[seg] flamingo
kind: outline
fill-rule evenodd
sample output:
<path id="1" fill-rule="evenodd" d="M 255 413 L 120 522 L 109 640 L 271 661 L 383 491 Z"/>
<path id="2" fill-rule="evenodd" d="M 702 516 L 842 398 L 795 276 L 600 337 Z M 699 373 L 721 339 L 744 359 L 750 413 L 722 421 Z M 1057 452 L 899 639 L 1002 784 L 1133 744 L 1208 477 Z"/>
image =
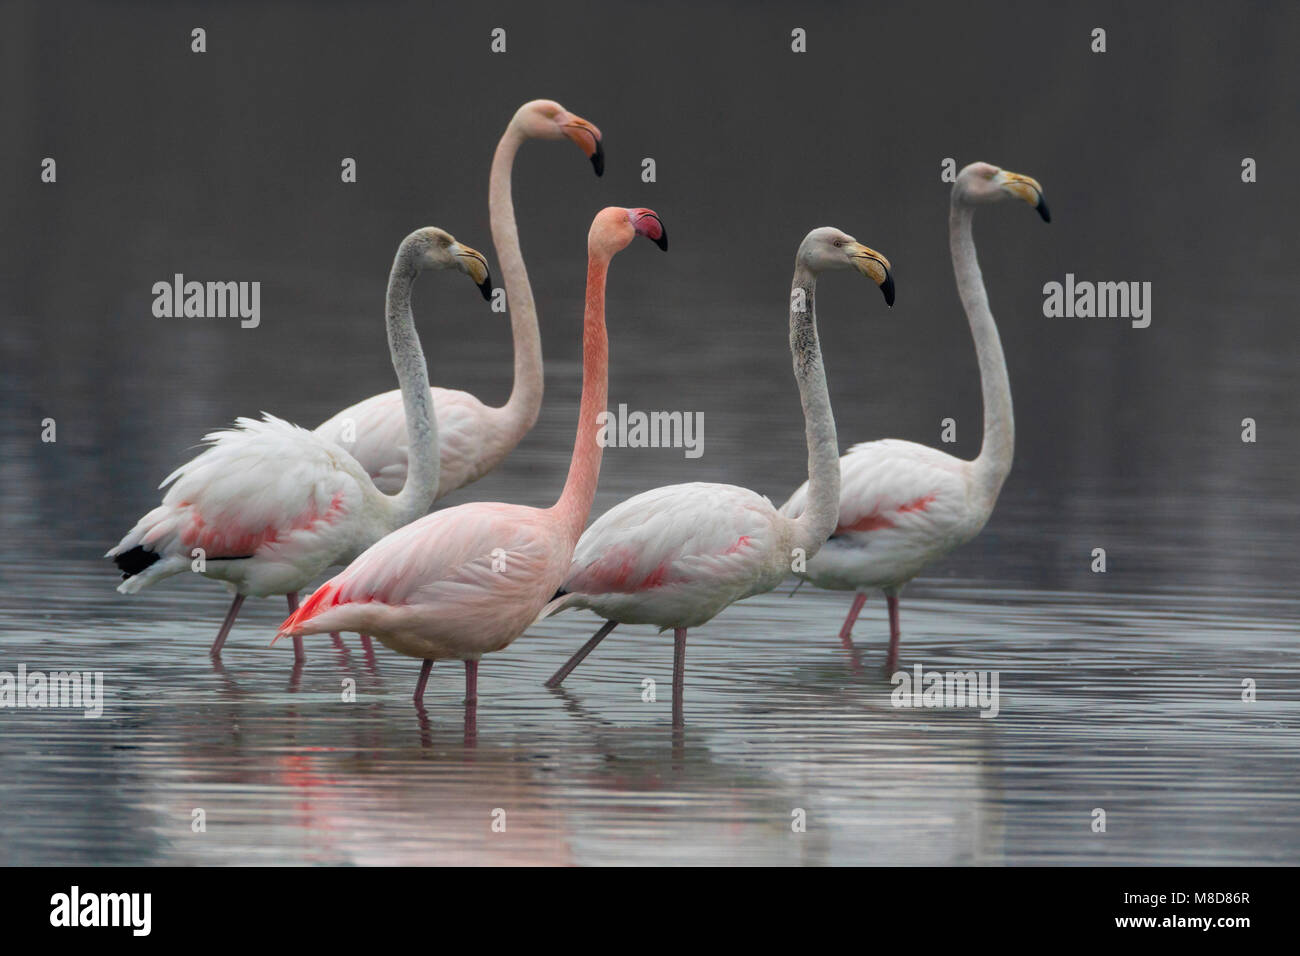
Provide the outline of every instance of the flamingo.
<path id="1" fill-rule="evenodd" d="M 508 401 L 501 407 L 488 406 L 467 391 L 433 388 L 433 402 L 437 418 L 441 468 L 435 500 L 477 480 L 501 463 L 534 425 L 539 415 L 543 392 L 543 366 L 536 308 L 521 252 L 511 193 L 511 175 L 516 152 L 527 139 L 556 140 L 567 138 L 577 144 L 591 160 L 597 175 L 603 175 L 604 159 L 600 129 L 551 100 L 535 100 L 522 105 L 513 116 L 497 146 L 490 172 L 489 203 L 491 230 L 509 302 L 514 352 L 514 384 Z M 335 414 L 315 429 L 317 435 L 350 451 L 381 491 L 391 495 L 402 488 L 407 475 L 408 447 L 401 392 L 395 390 L 372 396 Z"/>
<path id="2" fill-rule="evenodd" d="M 469 275 L 488 299 L 492 290 L 485 258 L 441 229 L 428 227 L 406 236 L 398 249 L 387 286 L 386 317 L 391 356 L 401 387 L 409 445 L 415 449 L 409 479 L 395 496 L 383 493 L 353 456 L 322 436 L 265 413 L 262 421 L 240 417 L 234 427 L 206 435 L 207 449 L 169 475 L 159 487 L 168 489 L 161 504 L 146 514 L 106 556 L 113 559 L 125 579 L 117 590 L 129 594 L 191 568 L 224 583 L 235 595 L 209 653 L 218 657 L 245 597 L 285 594 L 290 611 L 297 607 L 297 593 L 330 566 L 348 561 L 378 539 L 427 512 L 439 483 L 438 423 L 433 413 L 427 370 L 410 307 L 414 280 L 421 271 L 456 269 Z M 300 640 L 295 643 L 295 661 L 305 658 Z"/>
<path id="3" fill-rule="evenodd" d="M 979 456 L 970 462 L 923 445 L 893 438 L 857 444 L 840 459 L 842 480 L 838 521 L 828 542 L 799 576 L 821 588 L 856 591 L 839 639 L 851 649 L 851 630 L 870 590 L 884 591 L 891 629 L 886 672 L 895 670 L 900 638 L 898 599 L 901 588 L 931 562 L 974 538 L 987 522 L 1012 464 L 1014 441 L 1012 403 L 1006 363 L 977 260 L 971 227 L 976 206 L 1011 198 L 1027 201 L 1050 223 L 1050 214 L 1037 180 L 980 161 L 962 169 L 950 194 L 949 241 L 959 295 L 970 325 L 980 369 L 984 412 L 983 444 Z M 809 507 L 809 485 L 797 489 L 782 507 L 782 513 L 795 519 Z"/>
<path id="4" fill-rule="evenodd" d="M 809 232 L 797 251 L 790 309 L 790 348 L 805 419 L 812 506 L 797 518 L 780 514 L 766 497 L 734 485 L 697 482 L 661 487 L 635 496 L 610 509 L 582 535 L 562 584 L 543 616 L 574 608 L 591 608 L 607 621 L 545 684 L 555 688 L 620 623 L 653 625 L 674 631 L 674 723 L 681 722 L 687 630 L 704 624 L 734 602 L 775 588 L 786 577 L 795 558 L 815 554 L 835 526 L 840 482 L 837 441 L 817 333 L 813 298 L 820 272 L 854 268 L 880 285 L 889 306 L 895 298 L 889 260 L 837 229 L 825 226 Z"/>
<path id="5" fill-rule="evenodd" d="M 641 234 L 666 250 L 667 240 L 662 221 L 651 209 L 610 207 L 597 214 L 590 230 L 583 342 L 583 380 L 578 429 L 566 483 L 556 505 L 543 509 L 500 503 L 468 503 L 430 514 L 380 540 L 319 589 L 281 624 L 277 637 L 346 631 L 369 634 L 397 652 L 424 660 L 413 698 L 419 710 L 433 662 L 443 657 L 465 662 L 465 704 L 476 705 L 478 663 L 483 654 L 504 649 L 525 631 L 560 585 L 591 508 L 602 456 L 598 416 L 607 403 L 608 347 L 604 313 L 606 277 L 611 258 Z"/>

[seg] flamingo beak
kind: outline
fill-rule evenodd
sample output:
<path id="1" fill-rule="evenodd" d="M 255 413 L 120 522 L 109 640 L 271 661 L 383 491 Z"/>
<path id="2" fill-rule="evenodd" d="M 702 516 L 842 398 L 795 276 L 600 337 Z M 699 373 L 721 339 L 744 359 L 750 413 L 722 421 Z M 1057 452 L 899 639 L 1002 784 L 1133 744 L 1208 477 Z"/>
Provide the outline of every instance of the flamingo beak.
<path id="1" fill-rule="evenodd" d="M 1001 182 L 1002 188 L 1013 196 L 1026 202 L 1033 206 L 1045 222 L 1051 222 L 1050 211 L 1043 197 L 1043 192 L 1039 182 L 1031 177 L 1003 170 L 999 175 Z"/>
<path id="2" fill-rule="evenodd" d="M 490 279 L 490 273 L 486 259 L 479 251 L 458 242 L 453 244 L 452 250 L 461 268 L 478 286 L 485 300 L 490 300 L 492 295 L 492 287 Z"/>
<path id="3" fill-rule="evenodd" d="M 892 307 L 895 300 L 894 283 L 890 263 L 884 255 L 864 245 L 854 242 L 847 248 L 846 252 L 859 272 L 871 279 L 880 287 L 888 306 Z"/>
<path id="4" fill-rule="evenodd" d="M 601 133 L 595 125 L 573 114 L 567 114 L 560 118 L 561 127 L 565 136 L 575 143 L 591 161 L 597 176 L 602 176 L 604 171 L 604 154 Z"/>
<path id="5" fill-rule="evenodd" d="M 652 210 L 644 208 L 629 210 L 631 220 L 637 234 L 649 238 L 664 251 L 667 251 L 668 245 L 666 230 L 657 214 Z"/>

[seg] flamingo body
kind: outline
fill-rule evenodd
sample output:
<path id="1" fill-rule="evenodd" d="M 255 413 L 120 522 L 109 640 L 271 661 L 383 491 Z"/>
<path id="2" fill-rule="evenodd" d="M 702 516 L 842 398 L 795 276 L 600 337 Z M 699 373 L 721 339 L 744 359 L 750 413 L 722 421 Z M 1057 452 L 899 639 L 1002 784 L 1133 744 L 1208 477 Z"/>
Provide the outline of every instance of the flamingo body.
<path id="1" fill-rule="evenodd" d="M 537 610 L 556 590 L 568 566 L 571 543 L 565 540 L 562 524 L 552 511 L 499 503 L 470 503 L 430 514 L 379 541 L 316 592 L 280 630 L 294 636 L 350 630 L 371 635 L 395 651 L 418 658 L 476 660 L 482 655 L 504 648 L 523 633 L 536 617 Z"/>
<path id="2" fill-rule="evenodd" d="M 504 460 L 513 446 L 499 420 L 502 412 L 464 391 L 434 387 L 430 389 L 438 427 L 440 470 L 437 499 L 477 480 Z M 404 485 L 407 477 L 409 450 L 401 391 L 395 390 L 375 395 L 341 411 L 315 429 L 315 434 L 349 451 L 381 492 L 395 495 Z"/>
<path id="3" fill-rule="evenodd" d="M 607 619 L 630 624 L 651 624 L 663 629 L 699 627 L 734 602 L 775 588 L 788 572 L 792 530 L 766 497 L 739 486 L 698 482 L 666 486 L 639 494 L 615 506 L 589 527 L 579 541 L 561 588 L 565 593 L 547 607 L 545 615 L 569 608 L 589 608 Z"/>
<path id="4" fill-rule="evenodd" d="M 121 593 L 133 593 L 163 578 L 192 569 L 196 549 L 202 549 L 206 577 L 224 581 L 237 593 L 261 597 L 301 590 L 333 563 L 355 556 L 384 526 L 383 512 L 363 468 L 343 450 L 311 432 L 267 414 L 262 420 L 239 418 L 234 428 L 215 431 L 204 437 L 208 448 L 168 476 L 160 487 L 168 488 L 161 504 L 143 516 L 108 556 L 117 558 L 135 550 L 134 560 L 149 564 L 118 586 Z"/>
<path id="5" fill-rule="evenodd" d="M 898 587 L 918 574 L 929 563 L 975 537 L 987 521 L 990 512 L 978 506 L 970 492 L 970 463 L 926 446 L 902 440 L 889 439 L 857 444 L 841 458 L 841 489 L 839 522 L 825 545 L 806 562 L 806 570 L 796 573 L 819 587 L 835 590 L 885 590 Z M 779 509 L 787 518 L 797 518 L 805 509 L 808 489 L 805 481 Z"/>

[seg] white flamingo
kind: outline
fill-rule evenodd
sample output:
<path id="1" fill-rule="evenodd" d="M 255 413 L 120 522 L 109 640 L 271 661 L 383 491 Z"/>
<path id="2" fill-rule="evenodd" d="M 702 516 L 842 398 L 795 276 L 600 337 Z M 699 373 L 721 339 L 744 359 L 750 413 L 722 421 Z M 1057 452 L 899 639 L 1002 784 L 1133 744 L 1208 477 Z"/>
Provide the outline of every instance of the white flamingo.
<path id="1" fill-rule="evenodd" d="M 475 703 L 478 662 L 483 654 L 503 649 L 524 632 L 562 581 L 594 498 L 602 455 L 598 417 L 607 404 L 608 344 L 605 322 L 606 272 L 613 256 L 641 234 L 667 250 L 666 234 L 658 216 L 652 210 L 608 207 L 595 216 L 588 238 L 589 254 L 583 336 L 583 381 L 577 435 L 567 480 L 556 505 L 543 509 L 501 503 L 475 502 L 435 512 L 378 541 L 335 577 L 325 583 L 282 624 L 278 636 L 350 631 L 373 635 L 392 650 L 424 660 L 414 698 L 419 707 L 434 659 L 447 658 L 465 661 L 466 703 Z"/>
<path id="2" fill-rule="evenodd" d="M 546 683 L 557 687 L 618 623 L 655 625 L 675 633 L 673 722 L 681 722 L 687 629 L 702 625 L 735 601 L 774 589 L 789 573 L 795 556 L 815 554 L 835 526 L 840 482 L 837 441 L 817 333 L 813 297 L 820 272 L 855 268 L 881 286 L 888 304 L 893 305 L 893 283 L 888 260 L 837 229 L 825 227 L 811 231 L 800 245 L 796 259 L 790 306 L 790 348 L 805 418 L 812 506 L 797 518 L 784 516 L 763 496 L 738 486 L 699 482 L 662 487 L 635 496 L 610 509 L 583 534 L 561 588 L 542 616 L 573 608 L 590 608 L 607 621 Z"/>
<path id="3" fill-rule="evenodd" d="M 434 406 L 437 417 L 441 471 L 435 500 L 475 481 L 500 464 L 537 422 L 543 394 L 543 364 L 536 308 L 522 256 L 512 200 L 511 177 L 516 152 L 527 139 L 574 141 L 591 160 L 598 176 L 603 173 L 604 156 L 599 129 L 550 100 L 534 100 L 521 106 L 509 123 L 497 147 L 490 171 L 489 202 L 491 230 L 509 305 L 514 353 L 514 384 L 507 403 L 500 407 L 488 406 L 467 391 L 433 388 Z M 408 444 L 400 391 L 394 390 L 373 396 L 335 414 L 316 429 L 316 434 L 350 451 L 381 491 L 391 494 L 401 489 L 407 476 Z"/>
<path id="4" fill-rule="evenodd" d="M 1012 173 L 986 163 L 974 163 L 961 170 L 951 192 L 949 229 L 951 254 L 960 298 L 970 325 L 980 369 L 984 412 L 983 444 L 978 457 L 970 462 L 917 443 L 888 439 L 858 444 L 840 459 L 842 480 L 838 522 L 828 541 L 800 576 L 822 588 L 857 591 L 839 636 L 851 648 L 851 630 L 869 591 L 883 590 L 887 601 L 891 634 L 886 671 L 896 668 L 899 642 L 898 594 L 928 564 L 978 535 L 990 516 L 1013 460 L 1014 428 L 1009 378 L 1000 340 L 978 264 L 972 233 L 974 207 L 1012 197 L 1033 204 L 1045 222 L 1051 220 L 1039 183 L 1030 177 Z M 798 517 L 810 506 L 807 484 L 796 490 L 780 510 L 790 518 Z"/>
<path id="5" fill-rule="evenodd" d="M 490 287 L 485 257 L 438 228 L 424 228 L 403 240 L 394 261 L 387 289 L 386 322 L 392 360 L 401 388 L 408 440 L 415 451 L 408 479 L 397 495 L 384 495 L 353 457 L 330 440 L 266 414 L 261 421 L 240 417 L 235 427 L 206 435 L 207 449 L 169 475 L 159 487 L 169 487 L 161 505 L 147 513 L 106 557 L 112 558 L 125 579 L 117 590 L 130 594 L 170 576 L 201 567 L 202 575 L 225 582 L 235 596 L 210 651 L 219 654 L 246 596 L 286 595 L 291 611 L 297 607 L 297 593 L 333 564 L 345 563 L 381 537 L 427 513 L 439 483 L 438 423 L 433 413 L 427 369 L 411 311 L 411 288 L 420 271 L 455 269 L 470 275 L 487 297 Z M 300 640 L 295 643 L 296 661 L 304 658 Z"/>

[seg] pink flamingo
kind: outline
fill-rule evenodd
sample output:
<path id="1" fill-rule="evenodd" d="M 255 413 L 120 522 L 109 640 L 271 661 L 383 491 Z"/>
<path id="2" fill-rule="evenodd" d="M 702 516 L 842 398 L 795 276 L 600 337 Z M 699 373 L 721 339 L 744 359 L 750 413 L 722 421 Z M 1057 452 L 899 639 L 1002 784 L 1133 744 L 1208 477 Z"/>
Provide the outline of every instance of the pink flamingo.
<path id="1" fill-rule="evenodd" d="M 971 227 L 975 206 L 1014 197 L 1030 203 L 1046 222 L 1051 218 L 1038 181 L 985 163 L 974 163 L 961 170 L 950 194 L 950 248 L 960 298 L 970 324 L 980 369 L 984 410 L 983 446 L 978 457 L 970 462 L 917 443 L 888 439 L 858 444 L 840 459 L 842 482 L 838 520 L 830 539 L 799 576 L 822 588 L 857 591 L 839 636 L 846 647 L 852 647 L 851 630 L 870 590 L 884 591 L 891 626 L 886 671 L 896 668 L 900 636 L 897 595 L 928 564 L 978 535 L 990 516 L 1013 460 L 1014 430 L 1011 395 L 1006 363 L 976 256 Z M 781 509 L 793 519 L 809 508 L 809 485 L 797 489 Z"/>
<path id="2" fill-rule="evenodd" d="M 434 659 L 444 658 L 464 660 L 467 705 L 477 701 L 477 668 L 481 655 L 505 648 L 525 631 L 562 581 L 593 501 L 602 454 L 597 417 L 607 403 L 608 346 L 604 315 L 606 275 L 610 260 L 640 234 L 667 248 L 666 232 L 653 210 L 608 207 L 596 216 L 588 236 L 589 254 L 583 340 L 583 387 L 573 456 L 563 492 L 554 507 L 540 509 L 501 503 L 469 503 L 431 514 L 380 540 L 324 585 L 282 624 L 277 637 L 346 631 L 371 634 L 391 649 L 424 660 L 413 699 L 419 707 Z"/>
<path id="3" fill-rule="evenodd" d="M 550 100 L 534 100 L 521 106 L 509 123 L 497 147 L 490 171 L 489 206 L 492 235 L 507 293 L 514 350 L 514 384 L 507 403 L 500 407 L 488 406 L 467 391 L 433 388 L 433 404 L 438 420 L 440 475 L 435 500 L 475 481 L 500 464 L 530 430 L 538 418 L 543 394 L 543 365 L 536 307 L 522 256 L 512 200 L 511 177 L 516 151 L 528 139 L 574 141 L 591 160 L 597 175 L 603 174 L 604 156 L 599 128 Z M 408 469 L 408 443 L 401 392 L 394 390 L 370 397 L 339 412 L 315 429 L 316 434 L 350 451 L 380 490 L 391 495 L 403 487 Z"/>
<path id="4" fill-rule="evenodd" d="M 766 498 L 748 489 L 726 484 L 694 483 L 667 486 L 640 494 L 610 509 L 583 534 L 559 591 L 542 616 L 570 608 L 590 608 L 607 621 L 546 683 L 555 688 L 619 623 L 650 624 L 675 631 L 673 721 L 681 723 L 687 629 L 703 625 L 735 601 L 773 589 L 789 574 L 792 562 L 815 553 L 835 526 L 839 487 L 838 448 L 816 327 L 814 297 L 818 274 L 828 270 L 856 269 L 880 285 L 888 305 L 893 305 L 894 289 L 888 259 L 835 228 L 825 227 L 811 231 L 798 248 L 790 305 L 790 348 L 805 418 L 813 506 L 797 518 L 784 517 Z"/>
<path id="5" fill-rule="evenodd" d="M 409 479 L 395 496 L 383 493 L 356 460 L 332 441 L 267 414 L 262 421 L 240 417 L 235 427 L 206 435 L 207 449 L 165 478 L 161 487 L 170 486 L 161 504 L 145 515 L 109 553 L 125 579 L 117 590 L 130 594 L 170 576 L 192 570 L 225 583 L 235 596 L 209 653 L 219 655 L 245 597 L 285 594 L 291 611 L 297 607 L 297 593 L 332 565 L 344 563 L 385 535 L 427 512 L 439 483 L 438 422 L 433 413 L 426 365 L 411 311 L 411 291 L 417 274 L 425 270 L 455 269 L 469 275 L 488 298 L 490 285 L 485 257 L 438 228 L 416 230 L 402 242 L 394 260 L 387 291 L 386 318 L 390 350 L 405 408 L 405 427 L 414 453 Z M 294 642 L 297 662 L 305 658 L 300 640 Z"/>

